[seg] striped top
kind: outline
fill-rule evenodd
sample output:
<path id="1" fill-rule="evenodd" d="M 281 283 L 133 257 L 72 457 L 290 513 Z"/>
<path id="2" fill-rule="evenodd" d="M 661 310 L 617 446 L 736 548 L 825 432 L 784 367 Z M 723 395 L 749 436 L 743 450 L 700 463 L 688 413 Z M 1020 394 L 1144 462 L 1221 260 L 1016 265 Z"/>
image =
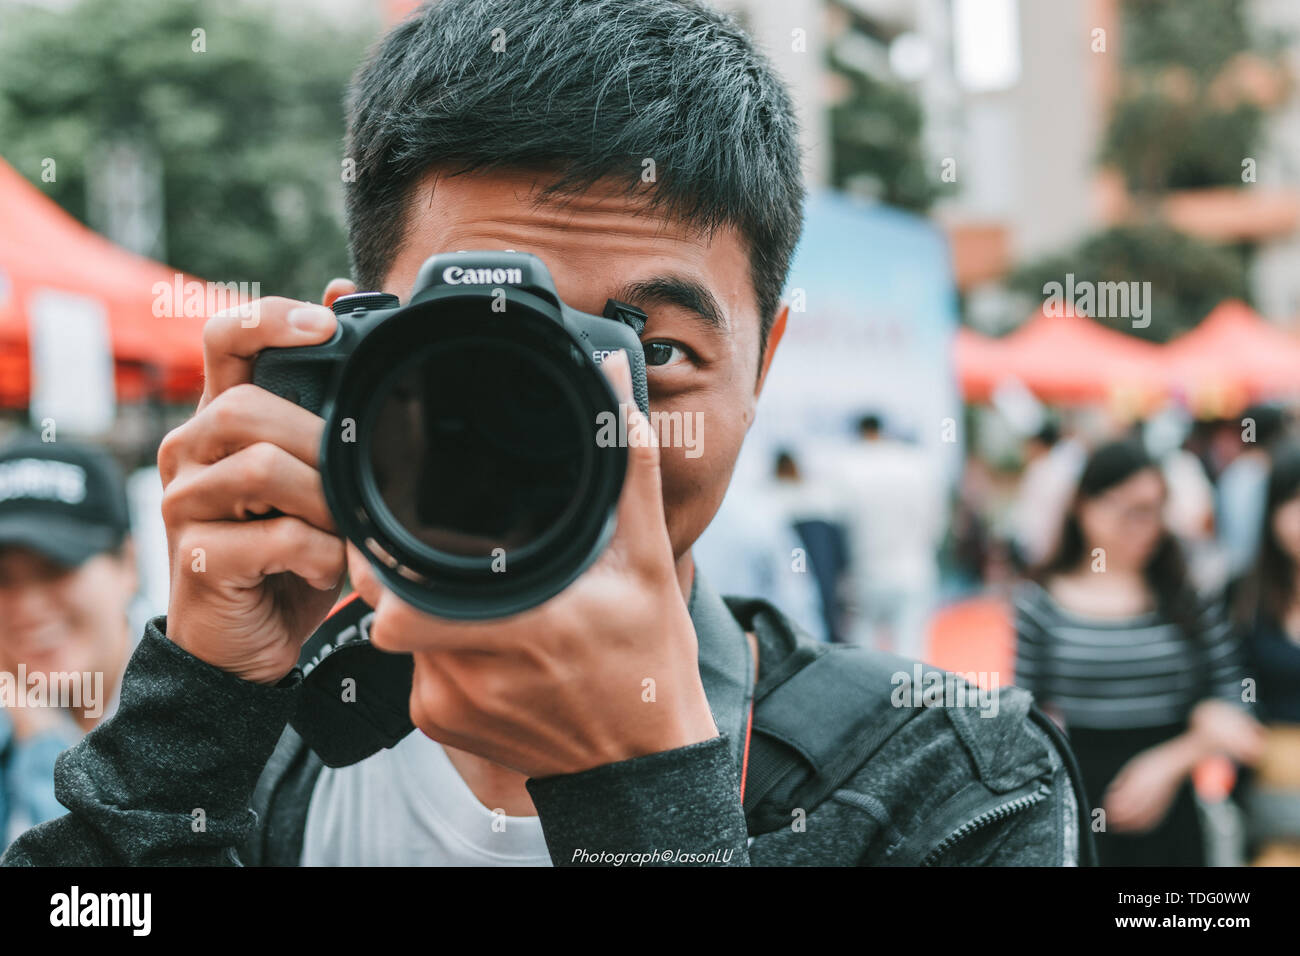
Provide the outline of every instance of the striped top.
<path id="1" fill-rule="evenodd" d="M 1238 639 L 1219 601 L 1203 601 L 1197 612 L 1198 634 L 1190 635 L 1157 611 L 1128 618 L 1095 618 L 1064 609 L 1041 585 L 1027 581 L 1018 586 L 1015 593 L 1016 685 L 1031 691 L 1039 702 L 1052 705 L 1062 713 L 1066 726 L 1099 730 L 1150 728 L 1184 723 L 1194 705 L 1208 696 L 1240 703 L 1244 668 Z"/>

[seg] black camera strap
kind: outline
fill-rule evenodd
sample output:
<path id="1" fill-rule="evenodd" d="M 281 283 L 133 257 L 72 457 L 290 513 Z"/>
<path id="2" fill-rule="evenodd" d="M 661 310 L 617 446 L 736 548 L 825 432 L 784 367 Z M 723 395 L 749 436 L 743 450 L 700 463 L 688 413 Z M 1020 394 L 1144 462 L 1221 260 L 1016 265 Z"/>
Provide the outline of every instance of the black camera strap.
<path id="1" fill-rule="evenodd" d="M 305 644 L 298 663 L 304 674 L 303 686 L 291 726 L 327 767 L 349 766 L 385 748 L 392 748 L 415 729 L 408 713 L 414 663 L 409 655 L 378 650 L 368 639 L 374 612 L 356 593 L 337 606 Z M 688 606 L 697 634 L 701 678 L 718 730 L 727 734 L 738 769 L 742 765 L 748 713 L 753 694 L 753 665 L 744 632 L 719 596 L 696 573 Z"/>
<path id="2" fill-rule="evenodd" d="M 305 675 L 296 711 L 289 723 L 327 767 L 349 766 L 385 748 L 393 747 L 415 729 L 409 717 L 409 700 L 414 664 L 409 654 L 383 652 L 371 645 L 368 632 L 375 612 L 356 593 L 336 607 L 305 644 L 298 663 Z"/>

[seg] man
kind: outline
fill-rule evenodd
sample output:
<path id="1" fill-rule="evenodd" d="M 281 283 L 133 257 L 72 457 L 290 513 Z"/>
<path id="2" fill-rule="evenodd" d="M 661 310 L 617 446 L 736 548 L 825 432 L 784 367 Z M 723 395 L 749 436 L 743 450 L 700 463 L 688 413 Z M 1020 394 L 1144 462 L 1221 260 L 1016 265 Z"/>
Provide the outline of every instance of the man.
<path id="1" fill-rule="evenodd" d="M 1232 423 L 1222 431 L 1233 436 L 1232 446 L 1239 451 L 1218 476 L 1215 526 L 1220 546 L 1227 562 L 1227 577 L 1234 582 L 1250 572 L 1258 556 L 1258 544 L 1263 523 L 1270 458 L 1274 446 L 1287 432 L 1286 416 L 1278 406 L 1260 404 L 1248 407 L 1242 413 L 1241 423 Z"/>
<path id="2" fill-rule="evenodd" d="M 884 435 L 879 415 L 867 414 L 858 419 L 858 443 L 843 457 L 842 475 L 849 533 L 850 569 L 859 613 L 851 638 L 860 645 L 880 647 L 910 657 L 923 656 L 928 621 L 938 583 L 937 550 L 943 532 L 946 506 L 935 470 L 919 448 Z"/>
<path id="3" fill-rule="evenodd" d="M 756 715 L 747 758 L 746 704 L 765 714 L 768 686 L 796 673 L 778 666 L 805 645 L 766 604 L 722 601 L 694 572 L 689 548 L 717 510 L 787 318 L 778 298 L 799 230 L 803 194 L 792 105 L 770 68 L 733 23 L 683 0 L 571 3 L 564 0 L 445 0 L 393 30 L 357 75 L 350 98 L 348 152 L 358 166 L 347 196 L 354 272 L 362 287 L 408 296 L 421 262 L 438 250 L 512 249 L 541 257 L 566 304 L 591 312 L 613 296 L 650 313 L 643 337 L 654 410 L 703 414 L 708 430 L 704 455 L 633 442 L 614 539 L 597 562 L 560 596 L 513 618 L 467 624 L 425 617 L 384 590 L 359 552 L 336 538 L 316 466 L 323 424 L 315 415 L 250 385 L 251 360 L 262 348 L 323 342 L 336 323 L 328 309 L 269 298 L 251 329 L 236 314 L 212 318 L 205 329 L 206 392 L 195 417 L 167 437 L 159 454 L 174 569 L 169 615 L 152 622 L 129 668 L 118 715 L 61 760 L 59 796 L 72 812 L 23 836 L 5 863 L 338 863 L 590 863 L 638 852 L 677 862 L 859 864 L 926 856 L 945 862 L 1073 862 L 1081 844 L 1062 752 L 1025 721 L 1026 695 L 1008 691 L 996 720 L 943 708 L 893 710 L 841 746 L 806 750 L 810 759 L 864 768 L 831 799 L 808 801 L 806 828 L 782 805 L 750 846 L 758 795 L 776 779 L 747 777 L 747 759 L 767 764 L 765 722 Z M 327 769 L 286 724 L 301 691 L 300 648 L 336 601 L 345 572 L 374 614 L 368 633 L 377 648 L 413 653 L 409 714 L 420 732 L 351 766 Z M 632 401 L 625 356 L 605 366 L 624 402 Z M 786 711 L 854 703 L 847 692 Z M 871 736 L 905 712 L 912 719 L 888 738 Z M 821 709 L 818 730 L 842 730 L 846 722 Z M 356 287 L 338 279 L 326 289 L 325 304 Z M 888 678 L 866 688 L 875 702 L 888 699 Z"/>
<path id="4" fill-rule="evenodd" d="M 1057 536 L 1084 463 L 1085 451 L 1083 444 L 1075 438 L 1063 438 L 1056 422 L 1048 421 L 1024 443 L 1024 468 L 1018 485 L 1013 515 L 1013 536 L 1019 559 L 1027 568 L 1036 568 L 1050 557 L 1055 549 Z"/>
<path id="5" fill-rule="evenodd" d="M 823 478 L 807 478 L 791 450 L 779 450 L 776 455 L 772 477 L 767 486 L 775 511 L 795 530 L 816 588 L 821 626 L 809 625 L 804 629 L 827 640 L 845 642 L 843 607 L 847 583 L 848 553 L 846 529 L 840 517 L 835 491 Z"/>
<path id="6" fill-rule="evenodd" d="M 55 757 L 114 710 L 120 678 L 134 645 L 128 626 L 128 608 L 137 588 L 124 486 L 116 464 L 102 451 L 67 440 L 47 443 L 24 437 L 0 449 L 0 846 L 30 827 L 63 813 L 53 791 Z"/>
<path id="7" fill-rule="evenodd" d="M 697 571 L 701 569 L 712 585 L 723 593 L 764 595 L 775 604 L 802 630 L 821 639 L 830 639 L 823 625 L 817 577 L 807 557 L 803 555 L 805 547 L 787 511 L 785 498 L 777 493 L 776 482 L 763 481 L 739 486 L 733 483 L 706 531 L 692 546 L 692 557 Z"/>

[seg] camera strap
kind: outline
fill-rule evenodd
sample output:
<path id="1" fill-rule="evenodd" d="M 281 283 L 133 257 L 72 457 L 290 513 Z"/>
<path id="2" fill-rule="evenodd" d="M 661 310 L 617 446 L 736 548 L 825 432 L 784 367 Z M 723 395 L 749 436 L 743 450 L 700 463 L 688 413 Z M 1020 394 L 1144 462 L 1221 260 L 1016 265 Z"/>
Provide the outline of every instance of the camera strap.
<path id="1" fill-rule="evenodd" d="M 370 643 L 369 630 L 375 612 L 355 593 L 338 605 L 305 644 L 299 662 L 304 678 L 298 704 L 290 724 L 304 742 L 329 767 L 349 766 L 383 749 L 393 747 L 415 729 L 408 712 L 414 664 L 409 654 L 382 652 Z M 688 608 L 697 634 L 701 678 L 718 730 L 727 735 L 737 770 L 743 767 L 748 716 L 753 696 L 753 666 L 744 632 L 720 597 L 695 572 Z"/>
<path id="2" fill-rule="evenodd" d="M 415 729 L 408 713 L 414 662 L 409 654 L 390 653 L 374 648 L 369 639 L 369 629 L 375 613 L 355 592 L 332 611 L 304 646 L 299 662 L 304 678 L 296 710 L 290 724 L 327 767 L 349 766 L 385 748 L 393 747 Z"/>

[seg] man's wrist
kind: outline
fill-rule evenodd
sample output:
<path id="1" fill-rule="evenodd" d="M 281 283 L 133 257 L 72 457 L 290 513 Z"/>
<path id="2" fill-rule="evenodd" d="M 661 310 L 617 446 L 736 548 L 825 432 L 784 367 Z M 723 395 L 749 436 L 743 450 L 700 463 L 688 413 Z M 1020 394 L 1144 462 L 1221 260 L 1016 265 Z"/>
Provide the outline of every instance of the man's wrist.
<path id="1" fill-rule="evenodd" d="M 159 629 L 168 640 L 193 658 L 244 681 L 269 687 L 277 687 L 293 670 L 293 666 L 276 668 L 258 667 L 243 670 L 226 666 L 212 660 L 205 654 L 200 652 L 187 639 L 184 629 L 175 627 L 172 622 L 172 614 L 159 619 Z"/>
<path id="2" fill-rule="evenodd" d="M 702 685 L 696 680 L 688 701 L 667 716 L 666 720 L 653 722 L 653 736 L 639 738 L 630 742 L 627 747 L 600 763 L 614 763 L 679 749 L 710 740 L 720 735 L 713 717 Z M 647 706 L 662 706 L 651 701 Z"/>
<path id="3" fill-rule="evenodd" d="M 548 847 L 555 865 L 611 862 L 631 854 L 649 865 L 696 863 L 747 865 L 745 846 L 746 829 L 736 769 L 724 735 L 703 742 L 595 768 L 581 773 L 529 779 L 526 786 L 538 811 Z"/>

